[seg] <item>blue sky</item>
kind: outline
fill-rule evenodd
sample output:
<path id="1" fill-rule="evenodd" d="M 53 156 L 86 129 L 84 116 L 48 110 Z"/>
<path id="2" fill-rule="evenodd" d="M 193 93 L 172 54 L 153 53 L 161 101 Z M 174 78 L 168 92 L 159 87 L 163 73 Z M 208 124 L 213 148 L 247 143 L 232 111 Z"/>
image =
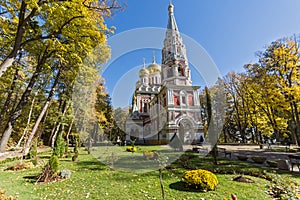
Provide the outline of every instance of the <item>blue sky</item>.
<path id="1" fill-rule="evenodd" d="M 229 71 L 234 71 L 239 72 L 243 71 L 243 65 L 252 61 L 256 61 L 255 52 L 262 50 L 271 42 L 279 38 L 289 36 L 300 33 L 300 0 L 184 0 L 172 0 L 175 7 L 175 16 L 180 32 L 193 39 L 204 48 L 219 70 L 222 76 L 226 75 Z M 152 62 L 152 52 L 155 51 L 157 63 L 160 63 L 160 49 L 153 49 L 150 48 L 142 50 L 136 50 L 120 56 L 117 59 L 110 63 L 103 75 L 106 80 L 106 85 L 112 98 L 113 107 L 123 107 L 129 104 L 131 94 L 134 88 L 134 85 L 138 78 L 138 70 L 141 66 L 143 57 L 145 57 L 147 63 Z M 119 34 L 123 32 L 138 28 L 151 27 L 155 27 L 166 28 L 168 16 L 168 0 L 127 0 L 120 3 L 126 2 L 127 6 L 124 10 L 116 13 L 111 19 L 107 20 L 108 26 L 116 26 L 115 34 Z M 193 84 L 204 86 L 205 82 L 196 70 L 191 65 L 192 71 Z M 126 80 L 121 83 L 123 87 L 121 90 L 116 90 L 119 80 L 127 76 Z M 164 38 L 156 38 L 160 44 L 162 48 Z M 123 45 L 113 47 L 118 48 Z M 109 40 L 114 37 L 113 34 Z M 116 51 L 112 48 L 112 52 Z M 124 45 L 127 45 L 125 40 Z"/>

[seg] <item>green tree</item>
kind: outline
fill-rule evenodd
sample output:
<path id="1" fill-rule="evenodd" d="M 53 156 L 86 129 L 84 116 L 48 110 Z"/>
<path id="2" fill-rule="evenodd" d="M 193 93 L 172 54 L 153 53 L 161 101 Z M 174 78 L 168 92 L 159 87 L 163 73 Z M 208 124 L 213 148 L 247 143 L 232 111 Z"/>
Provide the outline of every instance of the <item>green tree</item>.
<path id="1" fill-rule="evenodd" d="M 81 1 L 83 0 L 65 1 L 55 0 L 51 1 L 39 0 L 23 0 L 19 1 L 15 0 L 9 0 L 0 2 L 3 17 L 0 22 L 1 24 L 0 35 L 5 36 L 0 40 L 1 46 L 5 46 L 5 55 L 3 55 L 3 60 L 0 66 L 0 77 L 13 63 L 18 53 L 22 48 L 26 49 L 37 41 L 52 40 L 76 40 L 76 35 L 85 30 L 91 32 L 96 29 L 104 32 L 108 30 L 103 23 L 103 18 L 111 15 L 111 10 L 120 8 L 116 1 L 103 0 L 99 1 L 93 0 Z M 79 44 L 82 46 L 91 44 L 83 42 Z M 98 37 L 95 33 L 93 37 Z"/>
<path id="2" fill-rule="evenodd" d="M 0 142 L 0 152 L 5 151 L 6 146 L 18 119 L 19 119 L 28 103 L 31 96 L 32 89 L 40 84 L 39 79 L 44 76 L 55 77 L 60 70 L 69 73 L 57 78 L 60 86 L 64 84 L 68 87 L 73 87 L 70 83 L 72 78 L 65 78 L 68 76 L 76 75 L 79 68 L 83 66 L 84 60 L 92 51 L 97 46 L 101 46 L 98 49 L 98 57 L 92 61 L 102 63 L 109 57 L 108 47 L 106 45 L 106 34 L 110 31 L 104 23 L 104 18 L 110 15 L 110 10 L 118 7 L 115 1 L 72 1 L 53 1 L 49 2 L 40 0 L 24 1 L 19 2 L 13 0 L 9 1 L 1 2 L 2 9 L 12 18 L 6 19 L 18 27 L 15 31 L 9 30 L 5 30 L 8 26 L 4 26 L 1 34 L 7 33 L 7 38 L 12 39 L 11 49 L 8 50 L 0 67 L 1 74 L 9 68 L 16 56 L 15 53 L 22 48 L 27 56 L 26 57 L 27 66 L 35 66 L 27 85 L 27 87 L 20 96 L 19 101 L 13 109 L 8 118 Z M 30 138 L 33 138 L 40 122 L 48 111 L 49 105 L 54 94 L 50 92 L 47 98 L 43 98 L 44 102 L 36 124 Z M 6 43 L 8 39 L 3 39 L 1 45 Z M 26 145 L 27 151 L 31 144 Z M 50 87 L 53 82 L 49 81 Z M 58 88 L 52 87 L 56 90 Z"/>

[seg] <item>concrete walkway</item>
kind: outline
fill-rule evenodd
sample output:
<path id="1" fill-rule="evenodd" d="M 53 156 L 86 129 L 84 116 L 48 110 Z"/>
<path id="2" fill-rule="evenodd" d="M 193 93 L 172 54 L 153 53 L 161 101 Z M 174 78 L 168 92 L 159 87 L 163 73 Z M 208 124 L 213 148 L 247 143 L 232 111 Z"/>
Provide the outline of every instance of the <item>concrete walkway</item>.
<path id="1" fill-rule="evenodd" d="M 281 152 L 276 151 L 272 151 L 272 148 L 280 148 L 284 149 L 287 147 L 285 146 L 274 145 L 269 149 L 268 150 L 267 146 L 263 146 L 263 149 L 260 149 L 259 145 L 218 145 L 219 148 L 225 148 L 227 152 L 228 151 L 231 152 L 231 159 L 233 159 L 238 160 L 237 156 L 240 155 L 244 155 L 248 157 L 248 158 L 247 162 L 255 164 L 250 158 L 252 157 L 250 156 L 257 156 L 266 157 L 268 161 L 269 160 L 273 161 L 280 160 L 287 160 L 289 163 L 289 155 L 300 155 L 299 151 L 298 153 L 290 152 L 285 152 L 281 151 Z M 293 171 L 299 171 L 298 167 L 294 165 Z M 263 166 L 267 166 L 269 165 L 265 162 L 264 162 Z M 293 148 L 297 148 L 299 147 L 293 146 L 290 147 Z"/>
<path id="2" fill-rule="evenodd" d="M 229 159 L 238 160 L 237 156 L 240 155 L 246 156 L 249 158 L 244 162 L 248 162 L 254 165 L 262 166 L 266 166 L 269 167 L 269 166 L 266 161 L 262 164 L 258 164 L 253 161 L 252 161 L 251 157 L 253 156 L 257 156 L 266 157 L 267 160 L 274 161 L 283 160 L 281 161 L 287 162 L 287 165 L 289 165 L 289 155 L 299 155 L 300 157 L 300 153 L 298 151 L 297 153 L 281 151 L 281 152 L 276 151 L 272 151 L 272 148 L 281 148 L 285 150 L 286 146 L 272 145 L 270 150 L 267 147 L 267 145 L 263 146 L 263 149 L 260 149 L 259 145 L 251 145 L 235 144 L 231 145 L 229 144 L 221 145 L 221 144 L 217 147 L 226 149 L 226 152 L 231 152 L 231 157 L 230 159 L 228 154 L 227 157 Z M 202 155 L 206 155 L 208 153 L 206 149 L 210 149 L 210 145 L 205 145 L 201 146 L 198 146 Z M 194 147 L 196 147 L 197 146 L 189 145 L 184 145 L 184 150 L 190 150 Z M 298 167 L 294 165 L 293 171 L 299 171 Z M 225 156 L 223 152 L 220 152 L 219 156 L 223 157 Z M 289 148 L 300 148 L 297 146 L 292 146 Z M 201 151 L 201 149 L 203 150 L 205 151 Z"/>

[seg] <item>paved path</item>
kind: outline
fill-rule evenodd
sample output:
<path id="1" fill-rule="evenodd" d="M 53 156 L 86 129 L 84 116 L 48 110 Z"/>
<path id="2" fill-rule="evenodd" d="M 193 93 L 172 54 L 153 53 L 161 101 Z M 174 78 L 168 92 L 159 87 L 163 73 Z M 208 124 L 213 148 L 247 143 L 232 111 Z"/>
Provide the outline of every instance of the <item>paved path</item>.
<path id="1" fill-rule="evenodd" d="M 242 145 L 236 144 L 238 145 L 218 145 L 219 148 L 225 148 L 227 152 L 231 152 L 231 159 L 235 160 L 239 160 L 237 158 L 238 155 L 244 155 L 248 156 L 249 159 L 246 161 L 255 165 L 266 166 L 268 166 L 266 162 L 263 163 L 265 164 L 257 164 L 253 162 L 250 158 L 252 156 L 259 156 L 266 157 L 268 161 L 269 160 L 289 160 L 288 155 L 296 155 L 294 154 L 300 155 L 300 153 L 284 152 L 280 152 L 272 151 L 272 149 L 268 149 L 267 146 L 264 146 L 263 149 L 260 149 L 259 145 Z M 186 150 L 191 149 L 194 147 L 190 145 L 185 145 L 184 148 Z M 273 148 L 277 148 L 279 147 L 285 149 L 286 146 L 282 146 L 274 145 L 270 147 Z M 294 171 L 299 171 L 299 170 L 295 165 L 294 167 Z M 220 155 L 218 156 L 224 157 L 224 153 L 220 153 Z M 199 148 L 209 148 L 209 146 L 205 147 L 205 145 Z M 291 148 L 299 148 L 296 146 L 291 146 Z M 229 157 L 228 154 L 227 157 Z"/>
<path id="2" fill-rule="evenodd" d="M 266 157 L 268 161 L 269 160 L 289 160 L 288 155 L 296 155 L 294 154 L 300 155 L 299 153 L 285 152 L 272 151 L 272 148 L 277 148 L 279 147 L 284 149 L 287 147 L 285 146 L 281 146 L 275 145 L 271 146 L 271 149 L 268 149 L 265 145 L 262 150 L 258 145 L 218 145 L 218 147 L 223 148 L 224 148 L 232 153 L 232 158 L 230 159 L 234 159 L 237 160 L 237 155 L 245 155 L 249 157 L 254 156 L 259 156 Z M 299 171 L 298 167 L 294 166 L 293 170 L 295 171 Z M 250 158 L 246 161 L 255 164 Z M 266 162 L 262 165 L 267 166 L 268 166 Z M 294 147 L 292 145 L 291 148 L 293 148 Z M 297 148 L 296 145 L 294 148 Z"/>

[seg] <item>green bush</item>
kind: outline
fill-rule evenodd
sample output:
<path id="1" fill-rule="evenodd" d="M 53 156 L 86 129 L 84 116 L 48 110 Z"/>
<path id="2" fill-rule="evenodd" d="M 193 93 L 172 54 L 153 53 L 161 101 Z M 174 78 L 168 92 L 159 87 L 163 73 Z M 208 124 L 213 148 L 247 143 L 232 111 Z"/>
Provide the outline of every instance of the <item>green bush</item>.
<path id="1" fill-rule="evenodd" d="M 52 155 L 49 160 L 49 165 L 51 170 L 55 173 L 57 173 L 59 170 L 59 160 L 57 156 L 56 155 Z"/>
<path id="2" fill-rule="evenodd" d="M 128 146 L 126 150 L 128 152 L 132 152 L 133 153 L 137 151 L 137 147 L 135 146 Z"/>
<path id="3" fill-rule="evenodd" d="M 73 151 L 75 152 L 73 153 L 78 153 L 78 151 L 79 143 L 77 137 L 75 140 L 75 146 Z"/>
<path id="4" fill-rule="evenodd" d="M 28 157 L 29 157 L 29 159 L 35 158 L 36 157 L 38 152 L 37 149 L 37 145 L 38 141 L 37 143 L 37 138 L 34 138 L 33 141 L 33 143 L 30 149 Z"/>
<path id="5" fill-rule="evenodd" d="M 65 151 L 65 143 L 62 137 L 62 134 L 59 134 L 56 140 L 53 152 L 53 154 L 61 158 L 64 155 Z"/>
<path id="6" fill-rule="evenodd" d="M 183 181 L 186 183 L 187 187 L 199 189 L 199 190 L 204 191 L 215 190 L 218 183 L 218 180 L 216 176 L 212 172 L 205 170 L 200 169 L 196 170 L 192 170 L 186 171 L 183 175 Z"/>
<path id="7" fill-rule="evenodd" d="M 65 142 L 65 152 L 69 152 L 69 144 L 68 146 L 67 142 Z"/>

